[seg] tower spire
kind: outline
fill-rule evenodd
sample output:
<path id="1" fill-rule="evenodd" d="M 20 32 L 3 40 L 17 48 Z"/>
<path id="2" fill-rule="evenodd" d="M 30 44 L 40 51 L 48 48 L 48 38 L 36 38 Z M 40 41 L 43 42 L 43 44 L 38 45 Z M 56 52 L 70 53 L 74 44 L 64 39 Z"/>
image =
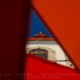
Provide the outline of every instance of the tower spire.
<path id="1" fill-rule="evenodd" d="M 42 29 L 41 30 L 39 33 L 39 34 L 43 34 Z"/>

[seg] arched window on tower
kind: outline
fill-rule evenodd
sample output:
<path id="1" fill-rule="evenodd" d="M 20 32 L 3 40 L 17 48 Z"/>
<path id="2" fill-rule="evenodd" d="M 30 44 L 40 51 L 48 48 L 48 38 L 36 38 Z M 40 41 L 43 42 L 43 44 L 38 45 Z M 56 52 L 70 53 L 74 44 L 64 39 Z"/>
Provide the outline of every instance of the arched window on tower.
<path id="1" fill-rule="evenodd" d="M 38 49 L 33 49 L 29 51 L 29 54 L 32 54 L 43 58 L 48 59 L 48 51 L 44 49 L 36 48 Z"/>

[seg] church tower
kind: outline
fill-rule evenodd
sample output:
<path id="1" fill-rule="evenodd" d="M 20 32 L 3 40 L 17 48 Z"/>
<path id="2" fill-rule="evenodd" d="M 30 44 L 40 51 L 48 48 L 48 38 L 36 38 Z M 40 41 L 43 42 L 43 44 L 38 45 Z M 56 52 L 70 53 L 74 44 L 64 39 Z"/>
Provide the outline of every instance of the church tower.
<path id="1" fill-rule="evenodd" d="M 63 50 L 61 48 L 57 43 L 54 38 L 50 38 L 45 34 L 41 31 L 41 32 L 38 33 L 40 34 L 36 34 L 31 38 L 27 38 L 28 42 L 27 40 L 26 52 L 27 54 L 31 54 L 35 55 L 39 57 L 41 57 L 48 60 L 61 64 L 67 66 L 74 68 L 73 64 L 72 64 L 65 54 Z"/>

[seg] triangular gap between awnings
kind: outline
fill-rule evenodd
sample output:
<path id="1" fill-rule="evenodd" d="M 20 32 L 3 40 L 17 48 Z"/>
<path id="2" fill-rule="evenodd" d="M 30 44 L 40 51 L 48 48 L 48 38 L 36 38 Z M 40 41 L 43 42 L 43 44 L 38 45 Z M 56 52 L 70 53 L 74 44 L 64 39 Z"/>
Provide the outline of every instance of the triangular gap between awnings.
<path id="1" fill-rule="evenodd" d="M 33 10 L 31 8 L 30 12 L 30 16 L 29 27 L 29 31 L 28 38 L 31 38 L 37 34 L 39 34 L 42 30 L 43 34 L 46 34 L 49 38 L 53 38 L 52 37 L 46 28 L 42 23 Z M 36 29 L 37 29 L 37 30 L 36 31 Z"/>
<path id="2" fill-rule="evenodd" d="M 35 13 L 44 25 L 48 31 L 51 35 L 52 36 L 54 37 L 56 41 L 61 47 L 70 60 L 74 65 L 77 71 L 80 73 L 80 72 L 76 65 L 70 57 L 69 54 L 66 53 L 68 53 L 64 47 L 62 46 L 60 42 L 55 35 L 55 33 L 51 31 L 49 27 L 46 23 L 42 18 L 36 9 L 31 5 L 30 8 L 31 6 L 31 8 Z"/>

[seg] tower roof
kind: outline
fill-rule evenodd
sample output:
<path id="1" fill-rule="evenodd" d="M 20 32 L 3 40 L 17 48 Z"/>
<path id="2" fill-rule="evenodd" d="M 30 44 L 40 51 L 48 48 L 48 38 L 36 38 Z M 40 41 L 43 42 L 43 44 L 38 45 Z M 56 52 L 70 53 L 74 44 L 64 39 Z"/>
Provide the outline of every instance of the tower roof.
<path id="1" fill-rule="evenodd" d="M 32 37 L 33 38 L 49 38 L 47 35 L 43 34 L 39 33 L 41 34 L 37 34 Z"/>
<path id="2" fill-rule="evenodd" d="M 45 34 L 42 33 L 44 32 L 40 32 L 40 33 L 35 35 L 31 38 L 27 38 L 28 41 L 41 40 L 45 40 L 43 41 L 47 40 L 50 41 L 54 40 L 54 38 L 50 38 Z"/>

